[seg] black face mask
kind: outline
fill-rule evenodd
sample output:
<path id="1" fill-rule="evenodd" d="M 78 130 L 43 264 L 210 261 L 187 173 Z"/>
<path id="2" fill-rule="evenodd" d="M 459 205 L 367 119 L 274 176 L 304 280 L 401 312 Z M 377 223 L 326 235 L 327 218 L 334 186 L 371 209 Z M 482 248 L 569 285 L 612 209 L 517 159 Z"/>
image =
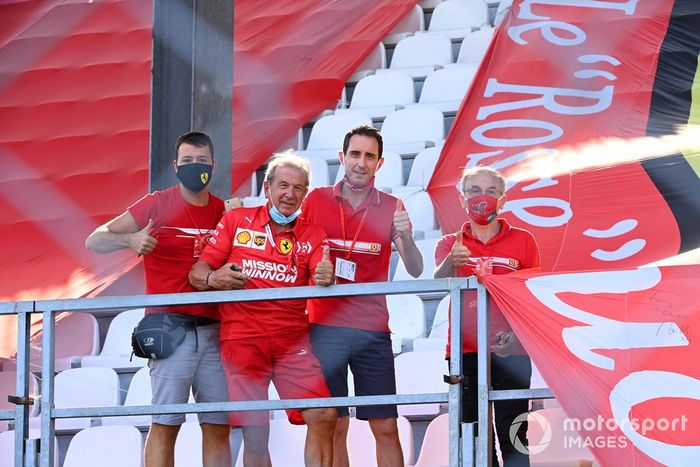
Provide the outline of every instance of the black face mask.
<path id="1" fill-rule="evenodd" d="M 177 176 L 181 183 L 189 190 L 195 192 L 202 191 L 210 182 L 213 169 L 213 165 L 198 163 L 191 163 L 177 166 Z"/>

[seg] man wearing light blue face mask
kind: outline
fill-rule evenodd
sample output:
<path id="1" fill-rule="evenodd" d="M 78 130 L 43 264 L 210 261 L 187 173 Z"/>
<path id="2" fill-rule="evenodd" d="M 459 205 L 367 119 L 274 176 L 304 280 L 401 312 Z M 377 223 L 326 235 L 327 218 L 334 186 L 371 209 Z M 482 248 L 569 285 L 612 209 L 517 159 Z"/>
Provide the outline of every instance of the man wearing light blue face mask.
<path id="1" fill-rule="evenodd" d="M 305 286 L 312 280 L 316 285 L 329 286 L 335 281 L 325 232 L 320 227 L 307 221 L 301 213 L 301 205 L 308 191 L 311 171 L 308 162 L 289 151 L 275 156 L 268 166 L 264 184 L 266 204 L 258 207 L 244 207 L 232 210 L 222 218 L 200 259 L 193 267 L 189 276 L 191 284 L 199 290 L 216 289 L 221 290 Z M 228 382 L 230 401 L 266 400 L 271 380 L 282 399 L 330 397 L 319 363 L 311 350 L 308 333 L 308 320 L 305 313 L 306 299 L 222 303 L 220 309 L 222 318 L 221 351 L 223 365 Z M 310 466 L 331 466 L 336 410 L 331 407 L 288 411 L 289 421 L 294 424 L 308 424 L 305 448 L 305 465 Z M 242 426 L 245 465 L 270 465 L 268 447 L 269 429 L 269 413 L 262 411 L 233 412 L 230 417 L 231 426 Z"/>

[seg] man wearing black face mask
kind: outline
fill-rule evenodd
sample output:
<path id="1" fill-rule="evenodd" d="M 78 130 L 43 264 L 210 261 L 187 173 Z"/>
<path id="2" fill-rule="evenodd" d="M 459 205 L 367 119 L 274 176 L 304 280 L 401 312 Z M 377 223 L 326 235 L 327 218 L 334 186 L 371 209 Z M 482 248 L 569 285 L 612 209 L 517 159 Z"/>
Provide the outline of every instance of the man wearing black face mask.
<path id="1" fill-rule="evenodd" d="M 460 184 L 460 202 L 470 218 L 458 232 L 441 237 L 436 247 L 435 259 L 437 266 L 434 272 L 434 278 L 457 277 L 491 274 L 506 274 L 516 270 L 539 267 L 540 261 L 539 250 L 534 238 L 529 232 L 511 226 L 497 215 L 505 204 L 505 180 L 496 170 L 483 166 L 464 169 Z M 531 362 L 505 318 L 492 301 L 490 318 L 491 362 L 491 384 L 494 389 L 524 389 L 530 386 Z M 476 302 L 475 291 L 467 291 L 464 298 L 463 331 L 463 371 L 467 381 L 463 390 L 463 422 L 475 422 L 477 418 L 477 389 Z M 529 465 L 528 457 L 514 447 L 509 431 L 515 418 L 528 410 L 528 400 L 505 400 L 494 402 L 495 425 L 504 463 L 507 467 Z M 527 423 L 521 423 L 517 438 L 526 443 Z M 497 465 L 495 448 L 492 444 L 492 464 Z M 447 354 L 449 358 L 449 340 Z"/>
<path id="2" fill-rule="evenodd" d="M 200 132 L 190 132 L 181 136 L 176 143 L 176 155 L 173 166 L 180 183 L 168 189 L 148 194 L 128 208 L 125 212 L 95 230 L 86 241 L 87 248 L 100 254 L 129 248 L 139 255 L 143 254 L 147 294 L 197 291 L 189 284 L 188 273 L 201 254 L 208 238 L 214 231 L 224 211 L 224 201 L 208 192 L 208 186 L 215 166 L 213 145 L 208 135 Z M 149 359 L 154 404 L 186 403 L 191 389 L 197 402 L 211 402 L 226 401 L 228 394 L 220 360 L 219 341 L 220 324 L 217 305 L 189 305 L 174 307 L 151 307 L 146 310 L 147 315 L 158 313 L 176 313 L 189 324 L 185 339 L 167 359 Z M 145 467 L 173 466 L 175 440 L 180 427 L 185 420 L 184 414 L 154 415 L 146 444 L 145 455 Z M 205 467 L 231 466 L 228 417 L 227 413 L 204 413 L 199 415 L 203 438 L 203 463 Z"/>

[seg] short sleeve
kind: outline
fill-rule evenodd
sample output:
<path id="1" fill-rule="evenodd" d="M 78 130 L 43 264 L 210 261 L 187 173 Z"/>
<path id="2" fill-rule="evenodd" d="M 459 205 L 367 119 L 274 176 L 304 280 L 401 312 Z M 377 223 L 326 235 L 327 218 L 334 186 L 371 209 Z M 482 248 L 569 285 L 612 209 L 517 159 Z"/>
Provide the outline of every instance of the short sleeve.
<path id="1" fill-rule="evenodd" d="M 201 255 L 200 259 L 208 264 L 212 267 L 218 269 L 226 263 L 231 253 L 232 237 L 232 233 L 237 223 L 237 216 L 235 210 L 233 210 L 224 215 L 218 223 L 214 232 L 208 240 L 208 244 Z"/>
<path id="2" fill-rule="evenodd" d="M 443 262 L 450 252 L 456 240 L 456 234 L 444 235 L 446 236 L 441 237 L 436 246 L 435 251 L 434 257 L 436 266 L 438 266 Z"/>
<path id="3" fill-rule="evenodd" d="M 148 194 L 127 208 L 128 212 L 132 214 L 139 228 L 145 227 L 148 223 L 149 219 L 153 219 L 156 224 L 158 224 L 158 201 L 156 195 L 152 193 L 153 194 Z"/>

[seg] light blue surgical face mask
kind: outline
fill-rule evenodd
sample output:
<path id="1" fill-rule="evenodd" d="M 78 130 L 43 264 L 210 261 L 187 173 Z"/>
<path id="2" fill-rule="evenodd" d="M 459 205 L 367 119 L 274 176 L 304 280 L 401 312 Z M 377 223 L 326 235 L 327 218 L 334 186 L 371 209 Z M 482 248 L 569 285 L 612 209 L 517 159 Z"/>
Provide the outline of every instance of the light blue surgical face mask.
<path id="1" fill-rule="evenodd" d="M 286 225 L 294 221 L 302 212 L 301 207 L 296 211 L 288 216 L 286 216 L 279 211 L 274 205 L 271 200 L 270 203 L 271 206 L 269 210 L 269 214 L 271 219 L 276 223 L 280 225 Z"/>

